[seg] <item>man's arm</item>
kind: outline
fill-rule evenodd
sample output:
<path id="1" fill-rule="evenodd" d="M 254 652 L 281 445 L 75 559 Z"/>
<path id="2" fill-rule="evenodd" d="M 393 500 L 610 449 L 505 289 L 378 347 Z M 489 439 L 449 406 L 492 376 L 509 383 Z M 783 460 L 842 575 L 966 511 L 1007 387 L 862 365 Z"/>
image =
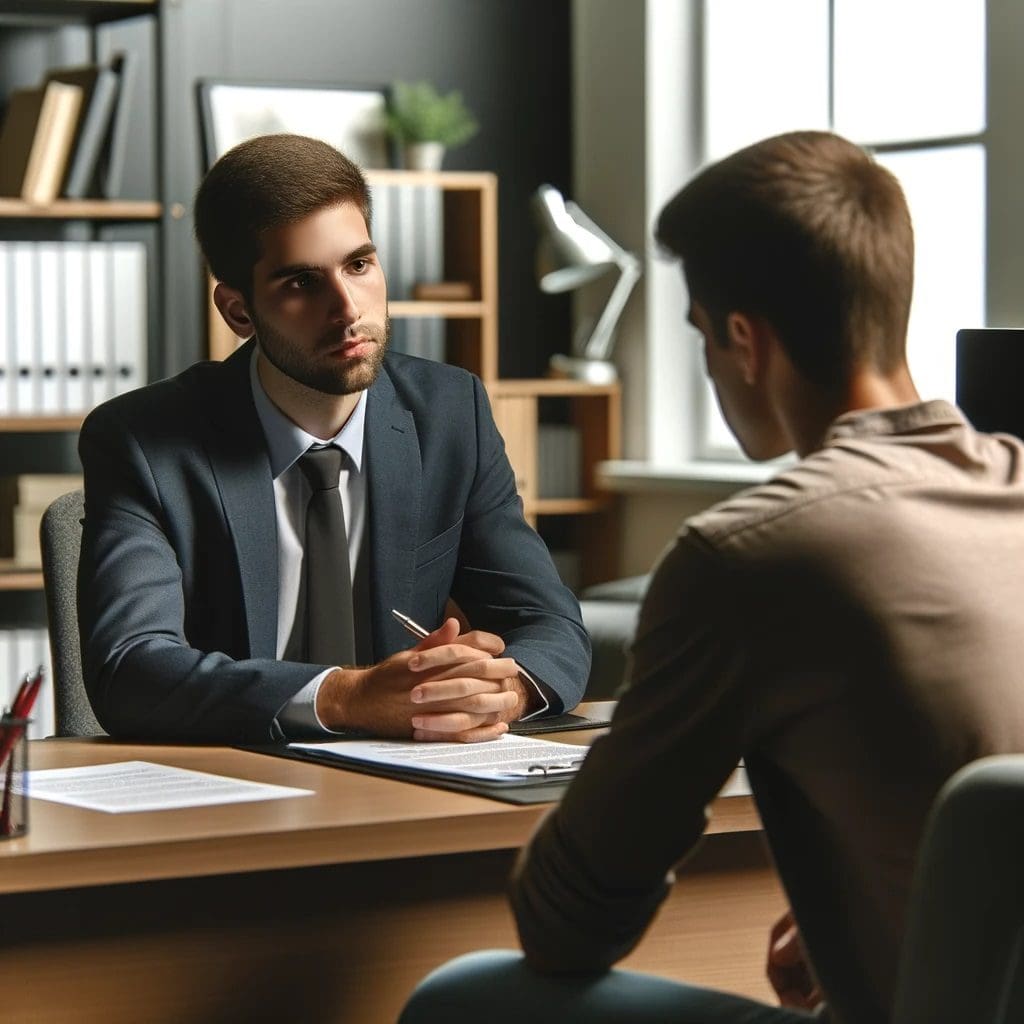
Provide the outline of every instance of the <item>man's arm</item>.
<path id="1" fill-rule="evenodd" d="M 595 742 L 580 773 L 557 808 L 545 818 L 517 866 L 510 893 L 524 951 L 535 968 L 550 972 L 596 971 L 610 966 L 634 948 L 669 889 L 673 867 L 695 847 L 706 825 L 705 810 L 737 764 L 743 745 L 743 712 L 735 684 L 742 666 L 716 556 L 685 535 L 659 565 L 644 602 L 634 650 L 633 684 L 619 703 L 610 732 Z"/>
<path id="2" fill-rule="evenodd" d="M 542 539 L 524 520 L 512 470 L 481 383 L 473 378 L 473 394 L 477 441 L 477 466 L 466 508 L 457 570 L 451 595 L 475 628 L 501 636 L 505 644 L 504 657 L 511 657 L 541 686 L 550 702 L 550 714 L 559 714 L 574 707 L 582 697 L 589 674 L 591 654 L 589 638 L 582 623 L 578 601 L 561 580 Z M 521 681 L 523 699 L 532 699 L 530 684 Z"/>

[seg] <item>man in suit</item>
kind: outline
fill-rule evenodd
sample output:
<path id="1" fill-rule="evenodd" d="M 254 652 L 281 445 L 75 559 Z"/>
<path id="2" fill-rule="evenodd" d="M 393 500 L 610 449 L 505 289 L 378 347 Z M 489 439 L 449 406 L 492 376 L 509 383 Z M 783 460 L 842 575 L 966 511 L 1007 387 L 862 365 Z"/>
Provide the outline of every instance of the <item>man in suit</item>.
<path id="1" fill-rule="evenodd" d="M 660 212 L 656 236 L 683 263 L 692 322 L 703 336 L 704 359 L 726 420 L 745 451 L 758 460 L 796 451 L 795 465 L 685 522 L 655 571 L 636 629 L 631 680 L 607 736 L 597 741 L 560 805 L 543 821 L 518 866 L 511 896 L 525 955 L 485 954 L 441 969 L 416 996 L 401 1024 L 462 1020 L 719 1024 L 797 1024 L 818 1015 L 846 1024 L 885 1024 L 891 1017 L 912 874 L 926 816 L 942 783 L 964 763 L 987 754 L 1024 751 L 1024 574 L 1024 444 L 1009 436 L 980 434 L 948 402 L 920 400 L 907 367 L 905 345 L 913 276 L 913 238 L 908 208 L 897 180 L 860 148 L 830 133 L 798 132 L 764 140 L 704 169 Z M 673 868 L 701 841 L 708 807 L 742 756 L 791 912 L 769 934 L 768 976 L 783 1006 L 608 968 L 632 950 L 671 888 Z"/>
<path id="2" fill-rule="evenodd" d="M 107 402 L 87 417 L 79 441 L 85 480 L 85 513 L 79 581 L 79 610 L 86 688 L 100 724 L 117 737 L 259 743 L 352 730 L 429 740 L 485 740 L 501 735 L 515 719 L 566 710 L 578 703 L 588 675 L 590 651 L 576 600 L 561 583 L 543 543 L 523 519 L 512 473 L 479 380 L 460 369 L 388 352 L 387 286 L 370 234 L 370 196 L 360 170 L 332 147 L 305 137 L 278 135 L 254 139 L 230 151 L 209 171 L 196 196 L 196 236 L 216 280 L 214 302 L 235 334 L 251 339 L 223 363 L 198 363 L 180 375 Z M 399 610 L 431 631 L 415 645 L 391 610 Z M 445 614 L 451 600 L 473 628 Z M 323 463 L 333 466 L 331 480 L 317 476 Z"/>

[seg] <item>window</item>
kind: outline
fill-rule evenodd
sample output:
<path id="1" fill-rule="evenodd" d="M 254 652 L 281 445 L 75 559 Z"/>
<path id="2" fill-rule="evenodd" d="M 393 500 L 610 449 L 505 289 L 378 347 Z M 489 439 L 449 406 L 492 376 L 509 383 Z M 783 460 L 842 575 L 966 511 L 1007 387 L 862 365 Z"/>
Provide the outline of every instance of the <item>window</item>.
<path id="1" fill-rule="evenodd" d="M 914 223 L 916 243 L 915 286 L 908 340 L 909 364 L 922 398 L 953 398 L 955 335 L 957 328 L 985 324 L 986 112 L 985 4 L 975 0 L 945 0 L 941 6 L 913 0 L 704 0 L 699 67 L 703 163 L 713 161 L 752 141 L 787 130 L 813 128 L 833 130 L 871 149 L 902 183 Z M 720 416 L 709 384 L 697 385 L 692 454 L 699 458 L 741 457 Z M 697 366 L 698 345 L 688 349 Z"/>

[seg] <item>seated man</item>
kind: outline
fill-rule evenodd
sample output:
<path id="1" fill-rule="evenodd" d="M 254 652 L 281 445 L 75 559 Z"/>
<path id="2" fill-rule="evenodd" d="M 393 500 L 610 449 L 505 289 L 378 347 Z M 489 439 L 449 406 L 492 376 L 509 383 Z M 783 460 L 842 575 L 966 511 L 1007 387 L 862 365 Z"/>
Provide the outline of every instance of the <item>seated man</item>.
<path id="1" fill-rule="evenodd" d="M 387 287 L 370 233 L 370 194 L 360 169 L 331 147 L 306 137 L 278 135 L 257 138 L 232 149 L 209 171 L 196 196 L 196 234 L 217 283 L 214 300 L 226 323 L 248 341 L 223 363 L 198 363 L 178 376 L 104 403 L 85 420 L 79 444 L 85 479 L 85 514 L 79 580 L 79 612 L 86 688 L 99 721 L 113 736 L 163 740 L 257 743 L 351 730 L 428 740 L 495 738 L 515 719 L 573 708 L 586 684 L 591 654 L 576 600 L 561 583 L 543 543 L 523 519 L 514 479 L 480 381 L 462 369 L 388 352 Z M 416 647 L 393 610 L 427 627 Z M 445 618 L 451 600 L 475 628 L 461 634 L 458 618 Z"/>
<path id="2" fill-rule="evenodd" d="M 650 1021 L 790 1024 L 817 1012 L 847 1024 L 889 1021 L 910 883 L 926 814 L 940 786 L 959 766 L 982 755 L 1024 750 L 1024 444 L 1007 436 L 980 434 L 947 402 L 919 400 L 904 359 L 912 287 L 913 243 L 909 213 L 898 182 L 861 149 L 829 133 L 803 132 L 767 139 L 705 169 L 660 212 L 656 236 L 682 263 L 690 299 L 690 319 L 703 335 L 706 365 L 728 423 L 749 456 L 764 460 L 794 449 L 800 462 L 688 521 L 662 557 L 643 604 L 633 652 L 632 678 L 607 736 L 598 740 L 561 804 L 546 817 L 518 865 L 511 896 L 525 957 L 493 953 L 443 969 L 415 995 L 402 1024 L 431 1020 Z M 783 1007 L 607 968 L 634 949 L 672 884 L 672 870 L 697 845 L 706 824 L 705 811 L 740 758 L 745 757 L 753 792 L 792 912 L 771 933 L 768 971 Z"/>

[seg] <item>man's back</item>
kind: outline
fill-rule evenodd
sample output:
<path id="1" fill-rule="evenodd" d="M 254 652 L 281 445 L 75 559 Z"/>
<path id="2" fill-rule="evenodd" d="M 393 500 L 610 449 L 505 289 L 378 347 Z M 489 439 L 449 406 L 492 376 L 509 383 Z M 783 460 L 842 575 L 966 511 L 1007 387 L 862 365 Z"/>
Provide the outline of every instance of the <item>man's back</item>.
<path id="1" fill-rule="evenodd" d="M 1024 749 L 1024 573 L 1024 446 L 1009 439 L 975 434 L 945 403 L 849 415 L 840 419 L 825 447 L 787 473 L 690 523 L 721 564 L 709 576 L 725 589 L 714 605 L 728 609 L 745 653 L 733 679 L 743 722 L 744 754 L 776 859 L 820 980 L 845 1020 L 884 1020 L 892 995 L 909 884 L 925 814 L 939 786 L 958 766 L 980 755 Z"/>

